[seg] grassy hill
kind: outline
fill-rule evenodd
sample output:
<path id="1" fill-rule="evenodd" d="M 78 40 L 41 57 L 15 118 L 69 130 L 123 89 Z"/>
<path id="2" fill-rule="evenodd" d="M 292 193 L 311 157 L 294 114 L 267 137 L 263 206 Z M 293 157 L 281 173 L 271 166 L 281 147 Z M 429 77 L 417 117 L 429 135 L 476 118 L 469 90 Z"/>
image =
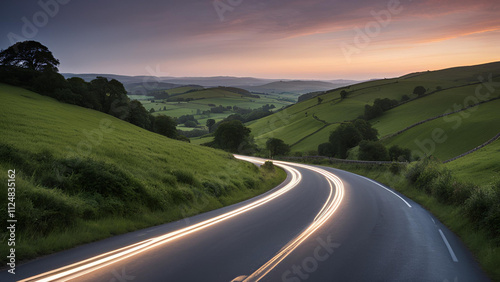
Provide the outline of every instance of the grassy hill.
<path id="1" fill-rule="evenodd" d="M 489 99 L 500 96 L 500 91 L 493 91 L 500 80 L 500 62 L 488 64 L 409 74 L 398 78 L 369 81 L 330 91 L 314 98 L 293 105 L 280 112 L 249 124 L 257 144 L 263 146 L 267 138 L 273 137 L 282 139 L 292 146 L 292 151 L 305 153 L 316 150 L 318 145 L 327 141 L 329 133 L 340 123 L 353 120 L 363 115 L 365 105 L 370 105 L 378 98 L 387 98 L 399 101 L 406 95 L 410 100 L 386 112 L 381 116 L 370 121 L 382 137 L 389 136 L 414 124 L 430 118 L 460 109 L 481 101 L 476 94 L 477 87 L 482 87 L 480 93 Z M 491 102 L 477 107 L 479 111 L 469 112 L 473 117 L 464 121 L 461 129 L 454 133 L 450 132 L 448 142 L 439 148 L 437 153 L 440 158 L 453 157 L 471 149 L 492 137 L 494 132 L 500 132 L 500 127 L 488 119 L 499 119 L 493 112 L 497 102 Z M 437 126 L 444 126 L 447 130 L 456 122 L 434 121 L 426 125 L 416 126 L 409 132 L 384 142 L 391 145 L 396 144 L 406 147 L 414 148 L 412 136 L 423 136 Z M 419 97 L 412 92 L 416 86 L 423 86 L 426 90 L 426 95 Z M 467 128 L 476 129 L 473 134 L 462 133 L 457 136 L 457 132 L 466 132 Z M 341 99 L 340 94 L 342 90 L 349 92 L 347 98 Z M 447 120 L 455 120 L 465 112 L 454 117 L 450 116 Z M 493 83 L 488 83 L 491 76 Z M 460 142 L 454 138 L 462 138 Z"/>
<path id="2" fill-rule="evenodd" d="M 500 100 L 496 100 L 476 107 L 472 110 L 457 113 L 441 118 L 430 121 L 412 128 L 396 136 L 382 140 L 387 146 L 396 145 L 403 145 L 411 150 L 415 153 L 425 155 L 433 155 L 439 159 L 445 161 L 468 151 L 478 146 L 492 138 L 500 132 L 500 125 L 498 122 L 500 119 Z M 442 134 L 439 138 L 434 131 Z M 469 116 L 462 116 L 465 114 Z"/>
<path id="3" fill-rule="evenodd" d="M 21 259 L 30 258 L 112 235 L 178 219 L 233 203 L 261 193 L 281 182 L 284 178 L 284 172 L 271 173 L 264 171 L 251 164 L 237 160 L 227 153 L 166 138 L 100 112 L 63 103 L 20 88 L 0 84 L 0 133 L 0 167 L 3 172 L 0 181 L 7 183 L 7 170 L 16 169 L 16 201 L 16 217 L 19 221 L 16 258 Z M 5 231 L 2 231 L 2 253 L 6 253 Z M 2 197 L 2 205 L 7 207 L 6 198 Z M 1 218 L 6 221 L 6 213 Z"/>
<path id="4" fill-rule="evenodd" d="M 334 83 L 322 81 L 311 81 L 293 80 L 291 81 L 277 81 L 262 85 L 258 86 L 249 86 L 244 88 L 250 91 L 258 93 L 265 93 L 273 95 L 279 95 L 296 101 L 298 97 L 302 94 L 319 91 L 324 91 L 344 86 L 355 83 L 355 81 L 337 81 Z"/>
<path id="5" fill-rule="evenodd" d="M 453 171 L 454 171 L 456 177 L 465 182 L 471 182 L 480 186 L 491 185 L 500 181 L 500 163 L 497 158 L 491 156 L 500 156 L 500 139 L 491 144 L 473 153 L 466 156 L 445 164 L 445 167 Z"/>

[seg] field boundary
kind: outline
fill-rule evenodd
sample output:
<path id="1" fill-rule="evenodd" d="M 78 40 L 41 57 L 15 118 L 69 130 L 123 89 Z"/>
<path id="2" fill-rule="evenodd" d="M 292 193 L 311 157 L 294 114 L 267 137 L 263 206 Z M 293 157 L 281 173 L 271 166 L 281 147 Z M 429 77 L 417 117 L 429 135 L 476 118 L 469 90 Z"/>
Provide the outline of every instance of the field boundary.
<path id="1" fill-rule="evenodd" d="M 403 162 L 383 161 L 368 161 L 356 160 L 352 160 L 333 158 L 322 156 L 306 156 L 302 157 L 285 157 L 279 158 L 286 161 L 303 160 L 301 161 L 314 160 L 328 160 L 334 163 L 358 164 L 367 164 L 371 165 L 376 164 L 376 165 L 391 164 L 395 163 L 398 164 L 407 164 L 407 162 Z"/>
<path id="2" fill-rule="evenodd" d="M 491 99 L 474 104 L 462 109 L 456 111 L 450 112 L 436 116 L 426 119 L 411 125 L 407 127 L 392 134 L 387 135 L 381 138 L 380 140 L 382 140 L 390 138 L 397 136 L 410 129 L 417 126 L 433 120 L 438 119 L 443 117 L 461 112 L 480 105 L 486 103 L 494 101 L 500 99 L 500 97 L 496 97 Z"/>
<path id="3" fill-rule="evenodd" d="M 491 139 L 484 143 L 469 151 L 460 155 L 445 161 L 442 163 L 447 163 L 458 159 L 470 154 L 494 142 L 498 139 L 500 138 L 500 133 L 499 133 Z"/>
<path id="4" fill-rule="evenodd" d="M 298 144 L 308 138 L 312 136 L 329 126 L 333 124 L 326 124 L 324 125 L 320 128 L 312 133 L 307 135 L 304 137 L 300 139 L 296 142 L 290 145 L 290 147 L 292 147 Z"/>

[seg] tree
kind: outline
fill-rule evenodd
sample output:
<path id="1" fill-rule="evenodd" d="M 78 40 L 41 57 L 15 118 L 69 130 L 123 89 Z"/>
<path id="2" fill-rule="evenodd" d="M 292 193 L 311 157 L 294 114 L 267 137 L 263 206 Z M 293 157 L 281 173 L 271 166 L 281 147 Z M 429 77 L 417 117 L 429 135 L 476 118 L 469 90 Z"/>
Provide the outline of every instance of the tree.
<path id="1" fill-rule="evenodd" d="M 291 150 L 289 145 L 284 142 L 283 140 L 276 138 L 269 138 L 266 142 L 266 148 L 269 152 L 271 158 L 278 155 L 284 156 L 288 154 Z"/>
<path id="2" fill-rule="evenodd" d="M 130 100 L 126 94 L 128 94 L 124 87 L 122 83 L 114 79 L 108 81 L 108 79 L 104 77 L 98 77 L 90 82 L 90 89 L 97 98 L 102 108 L 101 111 L 115 116 L 120 116 L 122 113 L 122 109 L 126 108 L 130 102 Z"/>
<path id="3" fill-rule="evenodd" d="M 388 161 L 389 159 L 389 155 L 387 150 L 385 146 L 379 142 L 377 141 L 370 141 L 364 140 L 360 142 L 359 147 L 358 159 L 362 160 L 371 161 Z"/>
<path id="4" fill-rule="evenodd" d="M 367 140 L 376 141 L 378 140 L 378 133 L 377 129 L 373 128 L 371 124 L 365 120 L 359 119 L 358 119 L 354 121 L 354 125 L 356 129 L 360 132 L 361 135 L 363 140 Z"/>
<path id="5" fill-rule="evenodd" d="M 215 120 L 213 119 L 208 119 L 206 123 L 206 125 L 208 128 L 210 134 L 212 131 L 213 124 L 214 126 L 215 124 Z"/>
<path id="6" fill-rule="evenodd" d="M 318 146 L 318 153 L 320 156 L 333 157 L 334 155 L 334 147 L 333 149 L 332 143 L 328 142 L 327 143 L 323 143 Z"/>
<path id="7" fill-rule="evenodd" d="M 426 89 L 422 86 L 416 86 L 413 91 L 413 94 L 415 94 L 419 96 L 421 96 L 425 94 L 426 93 Z"/>
<path id="8" fill-rule="evenodd" d="M 348 92 L 345 90 L 343 90 L 340 92 L 341 100 L 345 99 L 348 95 Z"/>
<path id="9" fill-rule="evenodd" d="M 400 162 L 410 161 L 411 159 L 411 150 L 407 148 L 403 148 L 397 145 L 393 145 L 393 146 L 389 148 L 388 152 L 389 152 L 390 159 L 393 161 L 402 161 Z"/>
<path id="10" fill-rule="evenodd" d="M 383 111 L 386 111 L 399 104 L 397 100 L 392 100 L 388 98 L 384 98 L 384 99 L 377 98 L 374 102 L 374 106 L 380 106 L 380 109 L 381 107 Z"/>
<path id="11" fill-rule="evenodd" d="M 347 157 L 347 151 L 351 148 L 357 146 L 362 139 L 361 133 L 355 127 L 353 123 L 342 123 L 336 130 L 332 132 L 329 139 L 333 149 L 334 156 L 339 158 L 343 158 L 343 159 Z"/>
<path id="12" fill-rule="evenodd" d="M 47 47 L 36 41 L 22 41 L 24 42 L 19 42 L 0 52 L 0 64 L 19 67 L 37 71 L 44 71 L 48 70 L 56 72 L 58 71 L 57 67 L 60 63 L 59 60 L 55 59 L 52 53 L 48 49 Z"/>
<path id="13" fill-rule="evenodd" d="M 137 101 L 138 100 L 134 100 L 130 102 L 130 106 L 129 113 L 126 120 L 127 121 L 133 124 L 151 131 L 152 127 L 152 123 L 151 116 L 144 107 L 141 102 Z"/>
<path id="14" fill-rule="evenodd" d="M 189 120 L 184 123 L 184 125 L 187 127 L 194 128 L 198 125 L 197 124 L 196 122 L 192 120 Z"/>
<path id="15" fill-rule="evenodd" d="M 219 148 L 233 152 L 237 152 L 241 144 L 249 137 L 250 133 L 250 129 L 244 126 L 242 122 L 238 120 L 233 120 L 231 121 L 222 122 L 218 127 L 214 135 L 214 142 Z"/>
<path id="16" fill-rule="evenodd" d="M 364 117 L 367 121 L 368 120 L 381 116 L 383 114 L 383 110 L 380 106 L 376 105 L 371 106 L 369 105 L 365 105 Z"/>
<path id="17" fill-rule="evenodd" d="M 319 97 L 317 97 L 317 101 L 318 105 L 322 103 L 323 99 Z"/>
<path id="18" fill-rule="evenodd" d="M 163 135 L 167 137 L 175 139 L 177 136 L 177 132 L 176 128 L 177 124 L 175 120 L 173 118 L 163 115 L 159 115 L 155 117 L 154 126 L 154 131 L 159 134 Z"/>

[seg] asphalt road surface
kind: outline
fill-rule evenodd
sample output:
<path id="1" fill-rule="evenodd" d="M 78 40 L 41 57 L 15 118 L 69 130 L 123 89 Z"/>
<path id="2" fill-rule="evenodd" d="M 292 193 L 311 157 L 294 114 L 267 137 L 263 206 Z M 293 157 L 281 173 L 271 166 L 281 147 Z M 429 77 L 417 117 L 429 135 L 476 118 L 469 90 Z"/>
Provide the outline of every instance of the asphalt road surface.
<path id="1" fill-rule="evenodd" d="M 231 206 L 178 221 L 114 237 L 41 258 L 18 266 L 15 276 L 4 271 L 0 273 L 0 281 L 108 281 L 112 282 L 135 281 L 204 281 L 228 282 L 233 281 L 282 281 L 286 282 L 315 281 L 489 281 L 471 254 L 459 239 L 428 212 L 413 201 L 384 186 L 363 177 L 336 169 L 280 162 L 274 162 L 287 170 L 288 176 L 284 183 L 263 195 Z M 236 156 L 257 163 L 263 159 Z"/>

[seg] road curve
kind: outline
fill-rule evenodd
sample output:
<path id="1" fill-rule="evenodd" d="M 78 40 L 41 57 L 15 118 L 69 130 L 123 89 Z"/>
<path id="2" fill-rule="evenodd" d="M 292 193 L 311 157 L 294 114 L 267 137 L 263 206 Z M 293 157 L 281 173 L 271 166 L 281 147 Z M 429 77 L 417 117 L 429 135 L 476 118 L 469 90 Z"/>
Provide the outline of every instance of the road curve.
<path id="1" fill-rule="evenodd" d="M 489 281 L 470 253 L 456 236 L 416 203 L 392 190 L 369 179 L 336 169 L 281 162 L 274 162 L 287 170 L 288 178 L 283 184 L 264 194 L 244 202 L 182 220 L 118 236 L 65 251 L 23 264 L 17 267 L 15 276 L 4 271 L 0 273 L 0 281 L 181 281 L 436 281 Z M 262 164 L 262 159 L 239 156 L 237 158 Z"/>

